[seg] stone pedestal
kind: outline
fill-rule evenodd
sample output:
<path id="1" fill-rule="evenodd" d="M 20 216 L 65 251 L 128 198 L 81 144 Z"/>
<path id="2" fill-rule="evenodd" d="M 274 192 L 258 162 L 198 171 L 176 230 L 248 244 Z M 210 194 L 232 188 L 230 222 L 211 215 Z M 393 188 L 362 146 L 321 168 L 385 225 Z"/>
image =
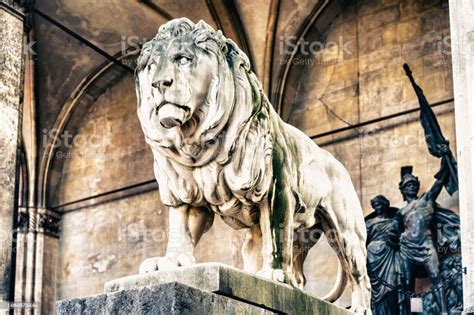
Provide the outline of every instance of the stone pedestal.
<path id="1" fill-rule="evenodd" d="M 290 286 L 270 281 L 222 264 L 212 263 L 207 263 L 188 267 L 184 267 L 169 271 L 159 271 L 143 275 L 130 276 L 111 281 L 105 284 L 105 293 L 89 297 L 60 301 L 56 305 L 58 314 L 198 314 L 270 314 L 277 313 L 300 314 L 352 314 L 351 312 L 309 295 Z"/>

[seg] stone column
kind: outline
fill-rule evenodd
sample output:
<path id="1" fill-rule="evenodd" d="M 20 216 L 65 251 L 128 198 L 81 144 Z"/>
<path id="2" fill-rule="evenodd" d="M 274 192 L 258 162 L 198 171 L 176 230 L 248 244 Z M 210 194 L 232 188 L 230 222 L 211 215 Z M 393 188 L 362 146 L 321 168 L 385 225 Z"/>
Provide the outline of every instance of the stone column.
<path id="1" fill-rule="evenodd" d="M 19 221 L 17 229 L 16 248 L 16 263 L 15 286 L 15 294 L 14 301 L 16 302 L 24 300 L 25 290 L 25 280 L 24 271 L 26 268 L 26 247 L 27 243 L 26 238 L 26 234 L 28 229 L 29 219 L 28 212 L 28 208 L 19 206 Z"/>
<path id="2" fill-rule="evenodd" d="M 14 263 L 13 255 L 14 227 L 17 209 L 16 193 L 18 188 L 18 151 L 21 111 L 20 102 L 23 59 L 23 41 L 24 29 L 23 16 L 19 7 L 9 0 L 0 0 L 0 275 L 0 300 L 11 301 L 13 297 L 13 289 Z"/>
<path id="3" fill-rule="evenodd" d="M 15 286 L 15 302 L 28 304 L 28 314 L 54 314 L 55 301 L 56 297 L 56 279 L 59 238 L 61 219 L 60 215 L 47 209 L 41 208 L 21 208 L 20 211 L 17 242 L 17 268 Z"/>
<path id="4" fill-rule="evenodd" d="M 462 244 L 462 262 L 466 272 L 463 278 L 464 307 L 466 315 L 474 313 L 474 229 L 474 198 L 473 189 L 474 167 L 474 52 L 474 0 L 450 0 L 450 19 L 454 93 L 455 101 L 455 113 L 456 133 L 459 179 L 459 194 Z"/>
<path id="5" fill-rule="evenodd" d="M 37 230 L 35 242 L 35 257 L 34 302 L 40 305 L 36 308 L 34 314 L 55 314 L 56 284 L 57 263 L 58 254 L 59 238 L 61 218 L 58 214 L 43 208 L 39 208 L 37 214 Z"/>

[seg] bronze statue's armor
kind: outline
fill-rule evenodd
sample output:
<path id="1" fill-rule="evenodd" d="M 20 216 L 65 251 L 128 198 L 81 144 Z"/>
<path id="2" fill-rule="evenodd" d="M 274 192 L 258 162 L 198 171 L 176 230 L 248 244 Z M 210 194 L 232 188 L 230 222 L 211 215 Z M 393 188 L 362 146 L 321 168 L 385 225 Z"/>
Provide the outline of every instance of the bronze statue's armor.
<path id="1" fill-rule="evenodd" d="M 402 225 L 402 231 L 400 238 L 400 250 L 402 257 L 411 261 L 417 264 L 425 264 L 433 259 L 432 255 L 436 255 L 436 251 L 433 242 L 431 231 L 431 226 L 433 217 L 434 209 L 432 200 L 427 199 L 427 194 L 424 194 L 418 199 L 413 200 L 400 209 L 397 215 L 398 220 Z"/>

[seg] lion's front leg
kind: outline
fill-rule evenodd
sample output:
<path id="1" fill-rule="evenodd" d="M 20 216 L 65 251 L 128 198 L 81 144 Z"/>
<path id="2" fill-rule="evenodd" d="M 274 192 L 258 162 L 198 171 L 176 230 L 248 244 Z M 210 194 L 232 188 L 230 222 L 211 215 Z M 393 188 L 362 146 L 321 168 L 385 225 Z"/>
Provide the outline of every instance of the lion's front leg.
<path id="1" fill-rule="evenodd" d="M 161 257 L 155 257 L 144 260 L 140 266 L 140 274 L 158 270 L 167 270 L 182 266 L 188 266 L 195 263 L 194 250 L 203 233 L 207 231 L 212 226 L 214 214 L 205 208 L 196 208 L 185 205 L 178 207 L 169 207 L 169 221 L 168 242 L 165 256 Z"/>

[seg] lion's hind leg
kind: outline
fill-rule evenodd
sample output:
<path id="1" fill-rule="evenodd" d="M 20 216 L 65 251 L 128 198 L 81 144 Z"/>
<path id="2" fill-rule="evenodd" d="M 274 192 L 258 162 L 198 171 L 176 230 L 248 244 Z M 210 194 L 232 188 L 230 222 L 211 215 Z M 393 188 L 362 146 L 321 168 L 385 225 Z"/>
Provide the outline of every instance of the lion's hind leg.
<path id="1" fill-rule="evenodd" d="M 319 223 L 310 228 L 300 228 L 295 230 L 295 238 L 293 246 L 293 272 L 298 288 L 302 289 L 306 283 L 306 279 L 304 275 L 303 266 L 305 260 L 311 248 L 317 243 L 320 238 L 322 234 L 322 227 L 320 223 Z"/>
<path id="2" fill-rule="evenodd" d="M 358 199 L 348 202 L 351 198 L 345 199 L 347 192 L 339 190 L 333 194 L 332 199 L 322 204 L 323 208 L 321 212 L 321 220 L 325 234 L 329 243 L 338 256 L 342 267 L 352 287 L 352 302 L 351 309 L 357 313 L 362 314 L 370 314 L 370 283 L 367 275 L 366 266 L 365 229 L 364 222 L 357 219 L 362 218 L 362 211 L 360 208 Z"/>

